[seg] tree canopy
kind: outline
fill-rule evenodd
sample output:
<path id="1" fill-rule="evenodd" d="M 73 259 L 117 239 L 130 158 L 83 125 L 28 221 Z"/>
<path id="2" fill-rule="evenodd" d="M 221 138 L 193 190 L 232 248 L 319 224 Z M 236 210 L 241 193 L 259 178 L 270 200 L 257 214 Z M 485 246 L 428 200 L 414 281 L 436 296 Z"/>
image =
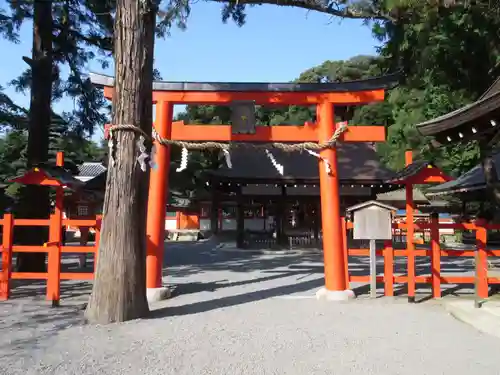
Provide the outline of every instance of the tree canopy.
<path id="1" fill-rule="evenodd" d="M 387 126 L 388 138 L 386 143 L 378 145 L 378 151 L 385 164 L 396 169 L 403 167 L 405 148 L 416 150 L 417 156 L 436 162 L 451 174 L 463 173 L 477 163 L 479 156 L 478 146 L 474 143 L 452 147 L 433 148 L 431 140 L 421 136 L 414 127 L 416 123 L 444 114 L 477 99 L 500 73 L 500 16 L 494 2 L 403 0 L 373 0 L 309 2 L 301 0 L 223 1 L 222 20 L 244 25 L 246 7 L 272 4 L 322 12 L 333 16 L 364 19 L 379 42 L 377 56 L 357 56 L 345 61 L 326 61 L 299 74 L 295 82 L 332 82 L 366 78 L 400 70 L 403 77 L 398 87 L 390 92 L 385 102 L 353 108 L 336 108 L 338 118 L 349 118 L 353 124 L 381 124 Z M 85 70 L 90 61 L 97 59 L 106 67 L 112 54 L 113 20 L 116 2 L 91 1 L 75 1 L 53 2 L 53 102 L 67 95 L 75 98 L 75 107 L 57 115 L 65 121 L 65 133 L 69 141 L 56 147 L 68 148 L 79 143 L 91 145 L 84 137 L 105 122 L 109 105 L 86 77 Z M 298 124 L 315 119 L 314 108 L 291 106 L 287 107 L 257 107 L 257 120 L 260 125 Z M 7 2 L 9 8 L 0 10 L 0 34 L 15 42 L 19 39 L 19 28 L 24 22 L 33 20 L 33 1 Z M 26 136 L 26 109 L 20 108 L 5 95 L 0 86 L 0 125 L 8 128 L 12 135 L 4 136 L 3 143 L 8 144 Z M 167 35 L 171 26 L 186 28 L 189 19 L 190 3 L 176 0 L 160 3 L 156 32 L 160 36 Z M 229 123 L 230 108 L 219 106 L 190 106 L 178 118 L 194 123 Z M 196 165 L 196 170 L 217 166 L 216 157 L 210 153 L 201 154 L 192 153 L 191 158 Z M 20 90 L 28 90 L 31 80 L 31 59 L 24 56 L 28 68 L 21 77 L 13 77 L 10 83 Z M 197 181 L 196 174 L 183 173 L 187 185 Z M 172 164 L 179 162 L 179 150 L 173 149 Z"/>

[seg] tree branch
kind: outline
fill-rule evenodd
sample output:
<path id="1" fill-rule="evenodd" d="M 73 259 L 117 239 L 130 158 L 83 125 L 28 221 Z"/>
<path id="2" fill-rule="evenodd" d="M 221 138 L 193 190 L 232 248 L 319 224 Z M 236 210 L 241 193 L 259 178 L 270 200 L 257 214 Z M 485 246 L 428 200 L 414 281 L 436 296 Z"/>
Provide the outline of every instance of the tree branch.
<path id="1" fill-rule="evenodd" d="M 92 46 L 99 48 L 106 51 L 112 51 L 112 37 L 105 37 L 93 38 L 85 35 L 79 32 L 64 25 L 54 23 L 53 29 L 57 30 L 61 32 L 66 32 L 76 39 L 87 43 Z"/>
<path id="2" fill-rule="evenodd" d="M 364 19 L 381 20 L 394 22 L 397 20 L 386 12 L 384 12 L 362 1 L 347 6 L 343 0 L 338 1 L 318 0 L 206 0 L 208 1 L 226 4 L 229 6 L 246 5 L 267 5 L 265 4 L 289 7 L 294 7 L 323 13 L 342 18 L 357 19 Z"/>

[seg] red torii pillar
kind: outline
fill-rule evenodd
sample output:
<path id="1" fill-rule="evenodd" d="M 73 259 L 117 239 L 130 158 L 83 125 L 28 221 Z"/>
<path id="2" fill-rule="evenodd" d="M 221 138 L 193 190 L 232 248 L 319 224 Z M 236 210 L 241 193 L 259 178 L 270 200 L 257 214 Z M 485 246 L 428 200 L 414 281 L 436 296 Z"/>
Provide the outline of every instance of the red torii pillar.
<path id="1" fill-rule="evenodd" d="M 325 283 L 325 287 L 319 290 L 316 295 L 318 299 L 339 300 L 346 300 L 355 297 L 354 293 L 346 284 L 345 265 L 348 260 L 344 258 L 343 243 L 343 237 L 342 222 L 340 208 L 340 198 L 339 183 L 337 163 L 337 149 L 334 147 L 321 151 L 320 156 L 330 163 L 332 171 L 328 173 L 321 159 L 319 163 L 320 190 L 323 240 Z M 318 136 L 319 143 L 328 141 L 332 136 L 336 129 L 335 122 L 334 107 L 332 103 L 322 103 L 317 106 Z"/>
<path id="2" fill-rule="evenodd" d="M 148 211 L 146 233 L 147 242 L 146 273 L 146 279 L 147 295 L 148 301 L 154 301 L 161 300 L 169 296 L 169 290 L 162 287 L 163 257 L 163 253 L 165 237 L 165 224 L 166 210 L 169 187 L 170 147 L 156 144 L 156 152 L 157 168 L 152 168 L 150 174 L 150 178 L 148 204 Z M 155 130 L 163 139 L 170 139 L 171 137 L 173 110 L 173 103 L 162 101 L 156 104 L 156 113 Z"/>
<path id="3" fill-rule="evenodd" d="M 385 88 L 376 88 L 372 86 L 365 90 L 353 91 L 322 91 L 318 92 L 300 91 L 192 91 L 172 90 L 153 91 L 153 100 L 157 110 L 155 128 L 159 135 L 166 139 L 191 142 L 211 141 L 222 142 L 320 142 L 329 141 L 336 129 L 333 105 L 356 105 L 384 100 Z M 317 124 L 306 124 L 302 126 L 288 126 L 256 127 L 254 134 L 232 134 L 231 125 L 186 125 L 182 122 L 172 122 L 173 104 L 212 104 L 227 105 L 236 101 L 251 101 L 259 105 L 317 105 Z M 320 152 L 321 158 L 329 162 L 332 172 L 327 174 L 323 161 L 319 160 L 323 234 L 324 243 L 325 287 L 316 293 L 318 298 L 332 300 L 343 300 L 354 297 L 354 293 L 347 288 L 345 265 L 348 259 L 344 259 L 342 225 L 340 212 L 339 181 L 337 173 L 337 151 L 334 147 Z M 168 291 L 162 285 L 166 201 L 168 190 L 168 177 L 170 164 L 169 147 L 156 144 L 157 154 L 156 158 L 157 168 L 151 171 L 148 208 L 147 229 L 147 278 L 148 300 L 162 299 Z M 385 142 L 385 126 L 351 126 L 339 138 L 339 142 Z M 104 86 L 105 96 L 111 99 L 113 91 L 112 87 Z"/>

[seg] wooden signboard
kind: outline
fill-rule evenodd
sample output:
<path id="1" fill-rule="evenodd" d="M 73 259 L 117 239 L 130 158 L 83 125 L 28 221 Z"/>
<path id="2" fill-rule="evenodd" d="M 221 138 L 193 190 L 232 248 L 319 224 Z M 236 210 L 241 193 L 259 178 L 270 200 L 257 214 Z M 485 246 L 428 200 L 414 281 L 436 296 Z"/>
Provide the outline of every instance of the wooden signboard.
<path id="1" fill-rule="evenodd" d="M 394 207 L 375 201 L 368 201 L 348 208 L 347 211 L 353 213 L 353 239 L 370 240 L 370 294 L 372 298 L 376 298 L 376 240 L 388 240 L 392 238 L 392 215 L 397 209 Z"/>

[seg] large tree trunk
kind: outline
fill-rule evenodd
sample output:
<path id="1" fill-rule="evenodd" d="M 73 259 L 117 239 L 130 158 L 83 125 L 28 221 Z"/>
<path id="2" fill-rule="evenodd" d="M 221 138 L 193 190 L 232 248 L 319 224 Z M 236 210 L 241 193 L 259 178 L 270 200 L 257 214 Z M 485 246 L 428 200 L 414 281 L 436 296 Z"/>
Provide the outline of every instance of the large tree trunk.
<path id="1" fill-rule="evenodd" d="M 52 69 L 52 1 L 47 1 L 35 1 L 34 6 L 32 59 L 27 61 L 31 67 L 32 71 L 31 96 L 29 118 L 29 129 L 27 153 L 27 159 L 28 167 L 32 167 L 38 164 L 48 162 L 49 130 L 51 119 Z M 48 187 L 32 186 L 27 186 L 20 189 L 18 204 L 15 211 L 18 216 L 24 218 L 48 218 L 50 211 L 50 202 L 49 191 Z M 14 237 L 17 243 L 29 245 L 39 245 L 48 240 L 48 227 L 20 227 L 16 229 Z M 17 267 L 20 272 L 44 272 L 46 253 L 19 253 L 17 259 Z"/>
<path id="2" fill-rule="evenodd" d="M 114 160 L 109 162 L 103 211 L 103 224 L 97 266 L 92 293 L 85 315 L 90 322 L 99 323 L 119 322 L 142 317 L 148 313 L 148 305 L 146 297 L 146 215 L 149 177 L 147 173 L 142 172 L 137 162 L 137 158 L 140 152 L 137 146 L 139 134 L 128 131 L 118 131 L 114 136 L 116 144 L 115 152 L 110 155 Z M 156 11 L 151 1 L 125 0 L 118 0 L 114 34 L 115 76 L 115 90 L 113 98 L 113 124 L 124 124 L 140 126 L 147 134 L 151 134 L 152 122 L 152 81 L 155 17 Z"/>

